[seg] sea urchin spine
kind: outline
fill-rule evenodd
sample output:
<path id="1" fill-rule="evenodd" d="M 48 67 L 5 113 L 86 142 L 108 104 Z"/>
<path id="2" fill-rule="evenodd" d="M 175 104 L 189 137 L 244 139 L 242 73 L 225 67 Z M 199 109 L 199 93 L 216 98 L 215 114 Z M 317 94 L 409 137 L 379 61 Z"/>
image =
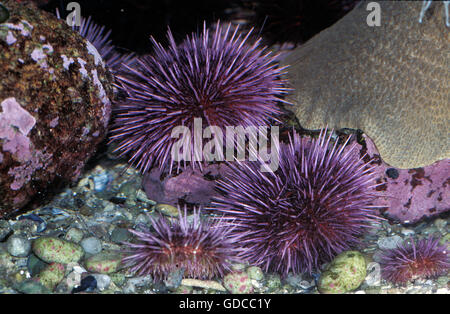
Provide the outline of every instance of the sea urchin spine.
<path id="1" fill-rule="evenodd" d="M 124 260 L 125 265 L 131 267 L 131 271 L 135 271 L 140 275 L 146 275 L 150 274 L 157 280 L 166 279 L 169 273 L 176 270 L 184 269 L 184 275 L 190 278 L 209 279 L 216 276 L 222 276 L 230 270 L 230 262 L 238 261 L 237 255 L 239 250 L 235 244 L 239 238 L 231 234 L 232 229 L 225 225 L 221 221 L 202 219 L 199 212 L 194 209 L 193 220 L 189 222 L 185 208 L 184 214 L 180 212 L 179 219 L 171 222 L 161 215 L 158 220 L 149 216 L 152 230 L 146 228 L 142 231 L 130 230 L 136 237 L 137 243 L 125 243 L 128 247 L 128 252 Z"/>
<path id="2" fill-rule="evenodd" d="M 129 96 L 115 107 L 115 121 L 113 125 L 111 140 L 118 143 L 117 150 L 121 155 L 131 153 L 130 163 L 145 172 L 154 166 L 164 169 L 169 161 L 172 166 L 172 148 L 178 139 L 171 137 L 175 127 L 183 126 L 189 129 L 191 134 L 189 147 L 193 146 L 187 157 L 194 163 L 202 160 L 202 156 L 196 156 L 194 133 L 194 119 L 201 118 L 202 128 L 213 126 L 220 128 L 224 135 L 226 126 L 252 126 L 269 125 L 270 120 L 276 120 L 280 111 L 277 103 L 286 91 L 285 80 L 281 78 L 284 69 L 276 66 L 275 56 L 259 47 L 260 39 L 249 45 L 250 32 L 243 36 L 238 34 L 238 29 L 231 31 L 231 23 L 226 28 L 218 24 L 216 29 L 211 35 L 205 24 L 202 34 L 187 37 L 181 44 L 177 45 L 170 31 L 168 33 L 169 48 L 164 48 L 152 38 L 154 46 L 154 55 L 139 58 L 135 67 L 128 67 L 129 73 L 117 76 L 120 82 L 120 87 Z"/>
<path id="3" fill-rule="evenodd" d="M 396 248 L 384 251 L 380 263 L 382 277 L 386 280 L 398 284 L 403 285 L 418 278 L 422 279 L 435 278 L 448 272 L 450 268 L 450 263 L 448 249 L 448 243 L 440 246 L 439 239 L 431 237 L 416 241 L 412 239 L 407 243 L 403 243 Z"/>
<path id="4" fill-rule="evenodd" d="M 280 167 L 274 172 L 261 172 L 259 163 L 230 163 L 231 170 L 228 176 L 217 184 L 224 196 L 214 201 L 209 209 L 224 215 L 223 219 L 237 226 L 232 232 L 242 234 L 239 244 L 243 246 L 242 256 L 252 264 L 260 266 L 266 270 L 279 272 L 285 275 L 290 271 L 295 273 L 312 272 L 318 269 L 322 263 L 327 262 L 341 252 L 359 245 L 359 238 L 377 219 L 375 208 L 371 205 L 375 184 L 371 166 L 359 159 L 352 152 L 354 146 L 344 151 L 345 145 L 330 144 L 331 136 L 327 137 L 325 131 L 316 139 L 308 142 L 295 133 L 289 144 L 281 144 L 279 152 Z"/>

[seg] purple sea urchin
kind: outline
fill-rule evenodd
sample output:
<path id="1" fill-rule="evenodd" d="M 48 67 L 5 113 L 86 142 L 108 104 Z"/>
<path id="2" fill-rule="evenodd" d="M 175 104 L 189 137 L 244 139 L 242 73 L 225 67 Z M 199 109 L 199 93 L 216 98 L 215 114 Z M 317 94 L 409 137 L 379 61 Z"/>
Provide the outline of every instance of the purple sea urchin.
<path id="1" fill-rule="evenodd" d="M 259 163 L 230 163 L 231 171 L 225 179 L 218 182 L 218 188 L 225 195 L 212 202 L 211 210 L 224 215 L 224 220 L 237 225 L 233 232 L 242 234 L 239 244 L 243 246 L 242 257 L 266 270 L 279 272 L 285 275 L 290 271 L 295 273 L 312 272 L 325 262 L 329 262 L 336 255 L 359 244 L 358 238 L 376 220 L 375 209 L 371 206 L 374 184 L 372 168 L 352 154 L 352 147 L 344 152 L 345 145 L 330 144 L 331 135 L 327 138 L 324 130 L 319 138 L 308 143 L 295 132 L 289 144 L 282 144 L 279 151 L 280 161 L 278 170 L 274 172 L 261 172 Z"/>
<path id="2" fill-rule="evenodd" d="M 199 211 L 194 211 L 193 220 L 189 222 L 185 208 L 183 215 L 180 211 L 179 220 L 170 222 L 167 218 L 160 216 L 159 220 L 149 216 L 152 231 L 148 229 L 141 231 L 130 230 L 137 238 L 137 243 L 124 243 L 129 247 L 129 251 L 123 262 L 130 267 L 131 271 L 135 271 L 140 275 L 150 274 L 157 280 L 165 279 L 169 273 L 178 269 L 184 269 L 184 275 L 193 278 L 211 278 L 218 275 L 223 275 L 230 270 L 230 262 L 238 260 L 238 249 L 235 244 L 239 237 L 231 234 L 232 229 L 221 221 L 201 219 Z"/>
<path id="3" fill-rule="evenodd" d="M 382 277 L 386 280 L 398 284 L 403 285 L 418 278 L 422 279 L 433 278 L 437 277 L 448 272 L 450 268 L 450 263 L 448 249 L 448 243 L 440 246 L 439 239 L 430 237 L 422 240 L 415 241 L 412 239 L 407 243 L 403 243 L 396 248 L 384 251 L 380 261 Z"/>
<path id="4" fill-rule="evenodd" d="M 285 92 L 284 80 L 280 77 L 283 69 L 277 66 L 271 53 L 259 47 L 260 39 L 249 45 L 250 32 L 243 36 L 238 34 L 238 29 L 231 31 L 231 24 L 226 27 L 218 26 L 212 35 L 204 26 L 202 34 L 189 36 L 181 44 L 177 45 L 169 29 L 168 32 L 169 47 L 165 49 L 151 37 L 155 48 L 154 55 L 139 58 L 136 67 L 129 67 L 130 74 L 118 75 L 121 86 L 128 96 L 126 100 L 117 105 L 115 111 L 116 117 L 113 126 L 111 140 L 119 143 L 117 150 L 121 155 L 129 153 L 133 154 L 129 162 L 145 172 L 154 166 L 164 168 L 171 156 L 172 146 L 179 140 L 171 137 L 174 127 L 185 126 L 191 131 L 190 142 L 194 148 L 194 118 L 202 118 L 202 127 L 217 126 L 224 132 L 226 126 L 253 126 L 266 125 L 280 113 L 277 103 Z M 195 154 L 195 149 L 191 149 L 191 161 L 199 161 Z"/>

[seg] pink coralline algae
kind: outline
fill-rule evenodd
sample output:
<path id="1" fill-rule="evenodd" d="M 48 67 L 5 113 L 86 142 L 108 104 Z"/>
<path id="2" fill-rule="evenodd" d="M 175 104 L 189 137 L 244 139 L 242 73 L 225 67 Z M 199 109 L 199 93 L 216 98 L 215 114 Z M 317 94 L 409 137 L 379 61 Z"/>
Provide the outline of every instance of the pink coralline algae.
<path id="1" fill-rule="evenodd" d="M 375 205 L 386 206 L 383 210 L 383 215 L 392 220 L 404 224 L 412 224 L 417 222 L 424 218 L 431 217 L 447 212 L 450 208 L 450 159 L 441 160 L 423 168 L 405 169 L 394 168 L 383 162 L 372 140 L 366 136 L 366 146 L 368 155 L 372 157 L 376 160 L 377 183 L 382 184 L 376 188 L 380 193 L 381 197 L 377 198 Z"/>

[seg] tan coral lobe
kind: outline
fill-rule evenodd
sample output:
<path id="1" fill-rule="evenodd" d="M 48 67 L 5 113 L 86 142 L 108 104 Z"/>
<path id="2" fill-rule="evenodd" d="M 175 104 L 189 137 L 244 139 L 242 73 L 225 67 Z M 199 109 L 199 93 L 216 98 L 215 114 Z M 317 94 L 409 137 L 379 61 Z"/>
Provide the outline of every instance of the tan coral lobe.
<path id="1" fill-rule="evenodd" d="M 450 29 L 445 24 L 445 13 L 442 2 L 433 2 L 425 14 L 422 23 L 418 22 L 422 5 L 422 1 L 380 1 L 381 15 L 381 26 L 368 27 L 366 20 L 371 11 L 366 10 L 368 1 L 360 3 L 356 8 L 335 24 L 317 35 L 286 57 L 283 63 L 290 64 L 289 79 L 294 91 L 289 98 L 296 106 L 289 108 L 294 111 L 302 126 L 309 129 L 316 129 L 324 127 L 361 129 L 374 141 L 384 161 L 397 168 L 414 168 L 429 165 L 436 161 L 450 157 L 449 133 L 450 109 Z"/>

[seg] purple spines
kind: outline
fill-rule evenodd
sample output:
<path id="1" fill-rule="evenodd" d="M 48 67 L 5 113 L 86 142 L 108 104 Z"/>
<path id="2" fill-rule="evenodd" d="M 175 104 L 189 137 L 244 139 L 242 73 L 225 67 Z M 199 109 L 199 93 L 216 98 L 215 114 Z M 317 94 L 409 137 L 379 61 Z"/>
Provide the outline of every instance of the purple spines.
<path id="1" fill-rule="evenodd" d="M 192 221 L 188 221 L 186 209 L 179 216 L 179 220 L 170 221 L 161 215 L 158 220 L 149 216 L 151 228 L 146 228 L 142 231 L 130 230 L 136 237 L 136 243 L 124 243 L 128 248 L 124 263 L 140 275 L 151 275 L 157 280 L 165 279 L 170 272 L 180 269 L 184 269 L 184 277 L 191 278 L 211 279 L 216 276 L 222 276 L 230 270 L 231 262 L 239 261 L 238 257 L 240 249 L 235 245 L 240 237 L 231 234 L 232 228 L 220 221 L 200 218 L 199 210 L 194 212 Z"/>
<path id="2" fill-rule="evenodd" d="M 413 239 L 400 245 L 394 249 L 385 250 L 382 254 L 380 264 L 382 277 L 386 280 L 398 284 L 403 285 L 416 279 L 422 279 L 435 278 L 448 272 L 450 268 L 450 263 L 448 249 L 448 242 L 440 246 L 438 238 L 427 238 L 415 241 Z"/>
<path id="3" fill-rule="evenodd" d="M 289 144 L 281 144 L 279 154 L 280 165 L 276 172 L 260 172 L 260 163 L 231 163 L 231 174 L 217 184 L 224 196 L 212 202 L 211 210 L 218 214 L 224 214 L 224 220 L 237 225 L 233 232 L 241 234 L 242 238 L 239 243 L 244 247 L 242 257 L 252 264 L 261 266 L 266 270 L 278 272 L 284 275 L 291 271 L 295 273 L 312 272 L 318 269 L 321 264 L 329 261 L 340 252 L 353 248 L 360 243 L 359 238 L 377 219 L 375 209 L 371 205 L 375 185 L 371 167 L 361 159 L 355 158 L 350 149 L 344 151 L 345 145 L 332 144 L 324 131 L 320 137 L 308 143 L 295 133 Z"/>
<path id="4" fill-rule="evenodd" d="M 130 163 L 145 172 L 154 166 L 161 168 L 172 165 L 171 151 L 173 146 L 180 139 L 171 137 L 174 127 L 185 126 L 190 130 L 190 162 L 201 162 L 201 156 L 195 156 L 194 142 L 194 118 L 201 118 L 202 129 L 208 126 L 218 126 L 225 135 L 225 126 L 251 126 L 268 125 L 271 120 L 275 120 L 280 112 L 277 103 L 286 91 L 284 87 L 285 79 L 281 78 L 284 68 L 278 67 L 271 53 L 260 47 L 260 39 L 250 45 L 249 33 L 242 35 L 238 33 L 238 29 L 231 31 L 231 25 L 225 26 L 219 25 L 211 34 L 204 24 L 203 32 L 186 38 L 181 44 L 176 44 L 169 29 L 168 36 L 169 45 L 166 49 L 152 38 L 154 49 L 153 55 L 139 58 L 135 67 L 128 67 L 129 74 L 119 75 L 120 86 L 129 97 L 115 107 L 116 118 L 113 126 L 111 139 L 119 144 L 117 150 L 121 155 L 131 153 Z"/>

